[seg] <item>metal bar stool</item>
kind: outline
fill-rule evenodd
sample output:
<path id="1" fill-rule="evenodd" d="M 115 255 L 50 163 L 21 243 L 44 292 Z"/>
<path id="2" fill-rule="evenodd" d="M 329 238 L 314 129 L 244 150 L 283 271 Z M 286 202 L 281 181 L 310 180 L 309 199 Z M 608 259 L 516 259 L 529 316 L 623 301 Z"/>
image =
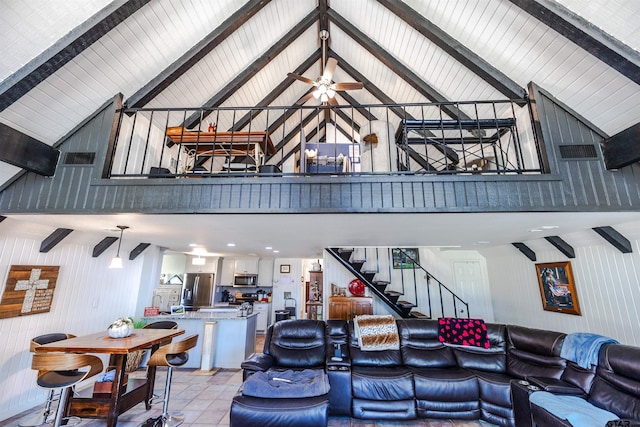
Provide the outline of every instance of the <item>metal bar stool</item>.
<path id="1" fill-rule="evenodd" d="M 161 347 L 152 354 L 148 362 L 148 366 L 168 366 L 163 402 L 162 425 L 165 427 L 174 427 L 183 423 L 184 417 L 181 413 L 177 413 L 169 415 L 168 410 L 171 383 L 173 368 L 182 366 L 188 362 L 188 351 L 197 345 L 198 335 L 192 335 L 180 341 L 170 343 Z"/>
<path id="2" fill-rule="evenodd" d="M 51 406 L 58 398 L 54 389 L 49 391 L 44 410 L 42 413 L 30 415 L 21 420 L 18 425 L 21 427 L 34 427 L 43 425 L 49 423 L 49 417 L 51 414 Z M 34 337 L 30 343 L 30 352 L 33 353 L 38 346 L 75 337 L 75 335 L 64 333 L 50 333 Z"/>
<path id="3" fill-rule="evenodd" d="M 43 388 L 51 390 L 60 390 L 60 396 L 55 418 L 53 423 L 53 427 L 59 427 L 62 423 L 62 418 L 72 386 L 73 386 L 81 381 L 96 375 L 102 371 L 103 367 L 101 359 L 96 356 L 83 354 L 63 353 L 37 353 L 33 355 L 32 364 L 32 369 L 38 370 L 37 385 Z M 89 370 L 79 370 L 85 367 L 89 367 Z"/>

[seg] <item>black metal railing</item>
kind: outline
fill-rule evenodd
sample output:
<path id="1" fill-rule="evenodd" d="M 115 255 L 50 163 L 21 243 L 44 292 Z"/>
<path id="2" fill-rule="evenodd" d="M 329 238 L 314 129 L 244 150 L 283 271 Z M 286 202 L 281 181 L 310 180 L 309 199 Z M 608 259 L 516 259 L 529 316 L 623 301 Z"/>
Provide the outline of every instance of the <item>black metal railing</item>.
<path id="1" fill-rule="evenodd" d="M 111 155 L 107 176 L 111 178 L 169 178 L 194 176 L 217 177 L 336 174 L 347 175 L 481 174 L 512 174 L 541 173 L 540 152 L 532 127 L 528 104 L 516 101 L 482 101 L 447 103 L 447 111 L 458 111 L 456 119 L 443 114 L 443 103 L 347 106 L 242 107 L 198 108 L 168 108 L 122 109 L 119 114 L 116 138 Z"/>

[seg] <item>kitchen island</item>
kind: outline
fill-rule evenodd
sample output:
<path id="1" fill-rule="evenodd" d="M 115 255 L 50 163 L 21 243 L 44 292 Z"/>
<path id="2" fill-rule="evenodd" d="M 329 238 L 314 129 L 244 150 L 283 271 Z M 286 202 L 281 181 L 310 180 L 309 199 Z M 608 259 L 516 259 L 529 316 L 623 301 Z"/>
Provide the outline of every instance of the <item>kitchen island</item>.
<path id="1" fill-rule="evenodd" d="M 190 368 L 201 368 L 205 370 L 216 368 L 239 368 L 242 361 L 255 351 L 256 339 L 256 323 L 257 313 L 253 313 L 246 316 L 240 316 L 240 310 L 233 308 L 217 308 L 213 307 L 202 311 L 189 311 L 182 315 L 163 315 L 143 317 L 146 323 L 150 323 L 161 320 L 168 320 L 177 321 L 179 329 L 184 329 L 186 335 L 198 334 L 199 338 L 196 347 L 189 351 L 189 360 L 183 367 Z"/>

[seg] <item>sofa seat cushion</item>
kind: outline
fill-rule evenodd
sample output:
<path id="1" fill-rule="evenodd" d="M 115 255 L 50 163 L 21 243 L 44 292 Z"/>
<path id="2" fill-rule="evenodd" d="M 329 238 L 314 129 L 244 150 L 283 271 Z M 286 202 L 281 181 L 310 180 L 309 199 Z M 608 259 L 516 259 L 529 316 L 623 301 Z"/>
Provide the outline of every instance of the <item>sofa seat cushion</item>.
<path id="1" fill-rule="evenodd" d="M 327 375 L 323 369 L 283 370 L 270 369 L 265 372 L 256 372 L 243 383 L 242 391 L 244 396 L 249 396 L 265 398 L 300 398 L 313 397 L 323 395 L 329 393 L 329 381 Z"/>
<path id="2" fill-rule="evenodd" d="M 467 370 L 459 368 L 411 368 L 413 373 L 416 392 L 416 408 L 420 418 L 453 419 L 478 419 L 480 414 L 479 405 L 479 394 L 477 380 L 474 374 Z"/>
<path id="3" fill-rule="evenodd" d="M 572 425 L 578 427 L 601 427 L 607 424 L 607 422 L 618 419 L 618 416 L 612 412 L 606 411 L 593 405 L 582 398 L 577 396 L 557 395 L 544 391 L 531 393 L 530 398 L 530 403 L 544 409 L 552 414 L 556 417 L 562 420 L 566 420 Z"/>
<path id="4" fill-rule="evenodd" d="M 410 368 L 413 373 L 416 393 L 415 395 L 417 399 L 456 401 L 460 402 L 465 401 L 478 400 L 479 396 L 478 383 L 475 375 L 471 371 L 459 368 Z"/>
<path id="5" fill-rule="evenodd" d="M 293 399 L 266 399 L 240 395 L 234 397 L 231 405 L 230 416 L 230 427 L 258 426 L 265 427 L 323 427 L 328 425 L 328 409 L 329 403 L 327 395 L 307 398 Z"/>
<path id="6" fill-rule="evenodd" d="M 389 401 L 413 399 L 414 395 L 413 378 L 411 373 L 408 368 L 400 367 L 364 367 L 354 366 L 352 369 L 352 393 L 354 398 L 372 400 Z"/>
<path id="7" fill-rule="evenodd" d="M 511 377 L 507 375 L 503 374 L 480 371 L 473 371 L 477 375 L 480 399 L 484 402 L 490 402 L 497 405 L 510 408 L 512 407 L 511 390 Z"/>

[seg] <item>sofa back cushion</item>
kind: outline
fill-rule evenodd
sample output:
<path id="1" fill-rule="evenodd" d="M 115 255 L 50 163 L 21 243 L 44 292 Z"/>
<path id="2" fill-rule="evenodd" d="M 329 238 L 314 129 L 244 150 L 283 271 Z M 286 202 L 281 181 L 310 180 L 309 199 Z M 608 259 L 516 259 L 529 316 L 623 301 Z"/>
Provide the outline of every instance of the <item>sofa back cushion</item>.
<path id="1" fill-rule="evenodd" d="M 601 408 L 614 413 L 621 418 L 640 420 L 640 348 L 622 345 L 611 344 L 603 346 L 600 350 L 598 367 L 588 398 L 589 402 Z"/>
<path id="2" fill-rule="evenodd" d="M 470 369 L 474 369 L 491 372 L 505 373 L 507 369 L 507 361 L 506 326 L 502 324 L 492 324 L 486 323 L 487 334 L 490 344 L 490 348 L 485 348 L 473 346 L 454 346 L 453 351 L 456 358 L 458 366 Z"/>
<path id="3" fill-rule="evenodd" d="M 351 319 L 348 323 L 349 337 L 349 354 L 351 358 L 351 362 L 353 366 L 367 366 L 390 367 L 398 366 L 402 365 L 402 359 L 400 350 L 365 351 L 361 350 L 358 344 L 358 340 L 356 336 L 353 322 Z"/>
<path id="4" fill-rule="evenodd" d="M 397 323 L 400 340 L 400 348 L 404 365 L 413 367 L 442 368 L 457 367 L 457 362 L 452 347 L 444 345 L 439 339 L 439 326 L 437 320 L 417 319 L 398 319 Z"/>
<path id="5" fill-rule="evenodd" d="M 269 352 L 274 359 L 274 365 L 282 367 L 295 368 L 310 368 L 324 365 L 326 356 L 325 333 L 325 325 L 323 321 L 304 319 L 299 320 L 285 320 L 274 323 L 270 339 Z"/>
<path id="6" fill-rule="evenodd" d="M 560 379 L 581 389 L 586 393 L 589 393 L 595 374 L 596 370 L 594 366 L 588 369 L 584 368 L 573 362 L 567 360 L 567 365 Z"/>
<path id="7" fill-rule="evenodd" d="M 566 334 L 558 332 L 528 328 L 520 326 L 508 325 L 507 330 L 507 372 L 512 376 L 523 379 L 529 376 L 560 378 L 566 366 L 566 360 L 560 357 L 561 348 Z"/>

